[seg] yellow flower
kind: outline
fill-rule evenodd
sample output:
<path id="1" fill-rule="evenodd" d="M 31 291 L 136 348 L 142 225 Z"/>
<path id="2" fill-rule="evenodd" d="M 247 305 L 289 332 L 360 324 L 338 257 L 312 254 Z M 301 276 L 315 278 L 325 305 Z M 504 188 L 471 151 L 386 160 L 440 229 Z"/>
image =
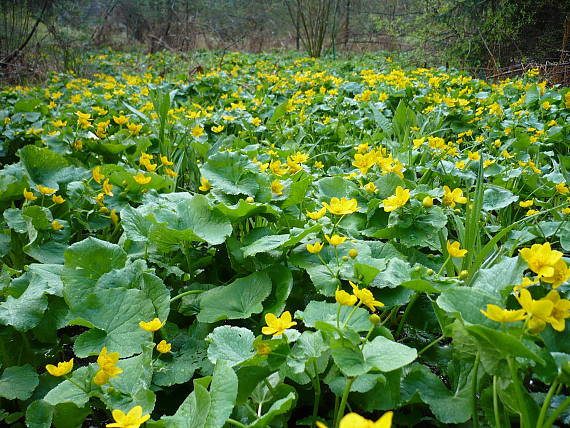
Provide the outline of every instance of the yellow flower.
<path id="1" fill-rule="evenodd" d="M 121 115 L 117 117 L 115 116 L 113 116 L 113 121 L 118 125 L 122 125 L 126 124 L 129 120 L 129 118 L 123 115 Z"/>
<path id="2" fill-rule="evenodd" d="M 200 137 L 204 135 L 204 128 L 199 125 L 195 125 L 192 129 L 191 131 L 191 135 L 195 137 Z"/>
<path id="3" fill-rule="evenodd" d="M 468 159 L 471 160 L 476 161 L 480 159 L 480 156 L 478 152 L 473 152 L 469 151 L 468 154 Z"/>
<path id="4" fill-rule="evenodd" d="M 65 127 L 67 125 L 67 121 L 57 120 L 51 122 L 54 127 L 58 128 Z"/>
<path id="5" fill-rule="evenodd" d="M 135 406 L 126 414 L 120 410 L 113 410 L 112 415 L 115 421 L 114 423 L 108 424 L 105 426 L 108 428 L 139 428 L 142 423 L 146 422 L 150 418 L 150 414 L 142 415 L 142 406 Z"/>
<path id="6" fill-rule="evenodd" d="M 223 131 L 224 127 L 223 125 L 217 125 L 219 126 L 214 126 L 210 129 L 215 133 L 221 133 L 219 132 Z"/>
<path id="7" fill-rule="evenodd" d="M 544 276 L 542 278 L 543 281 L 552 284 L 552 288 L 556 288 L 565 282 L 570 278 L 570 271 L 564 260 L 560 258 L 553 266 L 554 270 L 554 274 L 548 277 Z"/>
<path id="8" fill-rule="evenodd" d="M 199 188 L 200 191 L 208 192 L 211 188 L 211 186 L 209 182 L 205 177 L 201 177 L 200 180 L 201 185 Z"/>
<path id="9" fill-rule="evenodd" d="M 444 186 L 444 195 L 442 201 L 444 205 L 452 207 L 452 208 L 456 206 L 456 203 L 464 204 L 467 203 L 467 198 L 463 196 L 463 193 L 461 189 L 457 188 L 452 191 L 448 186 Z"/>
<path id="10" fill-rule="evenodd" d="M 167 175 L 173 178 L 179 177 L 178 176 L 178 174 L 173 170 L 169 168 L 165 168 L 164 171 Z"/>
<path id="11" fill-rule="evenodd" d="M 65 200 L 62 196 L 53 194 L 55 195 L 52 196 L 52 201 L 56 204 L 62 204 L 66 201 Z"/>
<path id="12" fill-rule="evenodd" d="M 410 198 L 410 190 L 402 188 L 401 186 L 397 186 L 395 194 L 383 200 L 384 208 L 384 212 L 389 212 L 393 211 L 402 206 L 406 204 Z"/>
<path id="13" fill-rule="evenodd" d="M 371 291 L 366 288 L 361 289 L 355 284 L 349 281 L 349 283 L 353 289 L 353 295 L 357 297 L 363 305 L 367 306 L 373 313 L 376 309 L 374 308 L 377 306 L 381 307 L 385 305 L 381 302 L 376 300 L 375 299 Z"/>
<path id="14" fill-rule="evenodd" d="M 310 253 L 314 254 L 319 253 L 322 249 L 324 244 L 318 241 L 313 244 L 307 244 L 307 249 Z"/>
<path id="15" fill-rule="evenodd" d="M 341 245 L 347 238 L 348 237 L 342 237 L 336 234 L 335 234 L 331 237 L 325 234 L 325 237 L 327 241 L 328 241 L 330 245 L 335 246 Z"/>
<path id="16" fill-rule="evenodd" d="M 322 169 L 324 166 L 324 164 L 320 161 L 316 161 L 313 166 L 318 169 Z"/>
<path id="17" fill-rule="evenodd" d="M 96 166 L 92 171 L 92 176 L 95 181 L 99 184 L 101 184 L 101 180 L 105 178 L 105 176 L 104 175 L 100 173 L 100 166 Z"/>
<path id="18" fill-rule="evenodd" d="M 277 195 L 282 195 L 283 193 L 284 185 L 282 185 L 279 179 L 275 179 L 271 184 L 271 192 Z"/>
<path id="19" fill-rule="evenodd" d="M 51 223 L 51 225 L 52 229 L 56 231 L 64 228 L 65 227 L 58 222 L 60 221 L 54 220 Z"/>
<path id="20" fill-rule="evenodd" d="M 568 194 L 570 191 L 566 184 L 567 183 L 562 182 L 557 184 L 556 185 L 555 187 L 557 192 L 561 194 Z"/>
<path id="21" fill-rule="evenodd" d="M 173 162 L 168 160 L 167 156 L 160 156 L 161 163 L 164 165 L 169 166 L 171 166 L 175 163 Z"/>
<path id="22" fill-rule="evenodd" d="M 27 190 L 27 188 L 26 187 L 23 191 L 23 195 L 25 198 L 25 199 L 29 201 L 33 201 L 37 199 L 37 198 L 32 192 Z"/>
<path id="23" fill-rule="evenodd" d="M 343 290 L 341 290 L 337 289 L 335 293 L 335 301 L 341 305 L 348 306 L 354 306 L 356 303 L 358 299 L 355 295 L 352 295 Z"/>
<path id="24" fill-rule="evenodd" d="M 540 212 L 537 210 L 532 209 L 528 210 L 525 214 L 525 216 L 528 216 L 526 217 L 537 214 Z"/>
<path id="25" fill-rule="evenodd" d="M 551 249 L 549 242 L 542 244 L 535 244 L 530 248 L 524 248 L 520 250 L 520 255 L 527 263 L 530 269 L 541 277 L 554 277 L 556 270 L 554 267 L 561 259 L 563 253 Z"/>
<path id="26" fill-rule="evenodd" d="M 160 341 L 156 347 L 156 349 L 162 354 L 167 353 L 171 351 L 171 344 L 167 342 L 164 340 Z"/>
<path id="27" fill-rule="evenodd" d="M 453 257 L 459 258 L 463 258 L 468 251 L 464 249 L 460 249 L 460 243 L 457 241 L 451 243 L 447 240 L 447 250 L 450 256 Z"/>
<path id="28" fill-rule="evenodd" d="M 352 199 L 348 200 L 344 197 L 340 198 L 333 197 L 330 202 L 330 206 L 328 203 L 324 202 L 322 204 L 330 213 L 338 215 L 344 215 L 351 214 L 355 212 L 359 209 L 356 199 Z"/>
<path id="29" fill-rule="evenodd" d="M 113 196 L 112 190 L 113 186 L 109 183 L 109 179 L 106 179 L 103 183 L 102 189 L 104 194 L 108 196 Z"/>
<path id="30" fill-rule="evenodd" d="M 112 209 L 110 213 L 110 218 L 113 224 L 116 225 L 117 225 L 119 221 L 119 217 L 115 209 Z"/>
<path id="31" fill-rule="evenodd" d="M 152 177 L 146 177 L 143 173 L 139 173 L 139 174 L 133 176 L 134 180 L 139 184 L 144 185 L 149 183 L 152 179 Z"/>
<path id="32" fill-rule="evenodd" d="M 154 318 L 154 319 L 148 322 L 141 321 L 139 322 L 139 326 L 144 330 L 148 332 L 154 332 L 158 330 L 163 327 L 166 322 L 167 321 L 161 322 L 159 318 Z"/>
<path id="33" fill-rule="evenodd" d="M 355 413 L 350 413 L 344 416 L 340 421 L 339 428 L 391 428 L 393 416 L 393 411 L 387 412 L 375 422 L 367 419 Z M 318 421 L 316 423 L 317 428 L 328 428 L 326 425 Z"/>
<path id="34" fill-rule="evenodd" d="M 565 330 L 565 319 L 570 317 L 570 301 L 565 299 L 561 299 L 559 293 L 555 290 L 551 290 L 542 300 L 547 300 L 553 302 L 553 308 L 551 313 L 549 317 L 547 317 L 546 321 L 551 324 L 554 329 L 560 332 Z"/>
<path id="35" fill-rule="evenodd" d="M 128 128 L 132 135 L 136 135 L 140 132 L 142 128 L 142 124 L 138 124 L 131 123 L 127 124 L 127 128 Z"/>
<path id="36" fill-rule="evenodd" d="M 259 126 L 261 123 L 262 122 L 260 118 L 251 118 L 251 123 L 255 126 Z"/>
<path id="37" fill-rule="evenodd" d="M 487 304 L 487 312 L 480 310 L 486 317 L 494 321 L 502 323 L 509 322 L 516 322 L 522 320 L 526 318 L 526 314 L 524 309 L 517 310 L 513 310 L 503 309 L 496 305 L 492 304 Z"/>
<path id="38" fill-rule="evenodd" d="M 269 167 L 270 170 L 275 174 L 281 176 L 287 173 L 288 169 L 287 167 L 283 168 L 281 168 L 281 164 L 282 164 L 280 160 L 275 160 L 277 161 L 271 161 Z"/>
<path id="39" fill-rule="evenodd" d="M 57 366 L 57 367 L 53 365 L 49 364 L 45 366 L 50 375 L 60 377 L 58 376 L 63 376 L 71 372 L 73 368 L 73 364 L 74 360 L 72 357 L 68 362 L 59 362 Z"/>
<path id="40" fill-rule="evenodd" d="M 551 300 L 533 300 L 530 292 L 526 289 L 521 289 L 518 295 L 515 295 L 520 305 L 527 313 L 529 318 L 528 327 L 531 332 L 536 333 L 542 331 L 545 327 L 548 319 L 551 315 L 554 304 Z"/>
<path id="41" fill-rule="evenodd" d="M 266 314 L 265 317 L 266 326 L 262 328 L 262 333 L 266 335 L 271 335 L 275 336 L 283 334 L 285 330 L 298 324 L 293 321 L 291 315 L 289 311 L 285 311 L 278 319 L 274 314 L 270 313 Z"/>
<path id="42" fill-rule="evenodd" d="M 534 203 L 534 199 L 529 199 L 531 200 L 520 201 L 519 204 L 520 207 L 525 208 L 531 207 Z"/>
<path id="43" fill-rule="evenodd" d="M 368 182 L 364 187 L 367 193 L 374 193 L 377 191 L 377 187 L 376 186 L 373 182 Z"/>
<path id="44" fill-rule="evenodd" d="M 108 382 L 109 378 L 116 377 L 124 371 L 116 366 L 119 359 L 119 355 L 117 352 L 107 353 L 107 348 L 103 347 L 97 359 L 97 363 L 100 368 L 93 379 L 94 382 L 98 385 L 102 385 Z"/>
<path id="45" fill-rule="evenodd" d="M 326 207 L 324 207 L 320 209 L 320 210 L 312 212 L 307 212 L 307 216 L 312 219 L 314 220 L 318 220 L 323 217 L 326 213 Z"/>
<path id="46" fill-rule="evenodd" d="M 41 193 L 45 195 L 50 195 L 54 194 L 57 190 L 58 189 L 54 189 L 43 186 L 38 184 L 39 185 L 36 185 L 37 188 L 40 192 Z"/>
<path id="47" fill-rule="evenodd" d="M 309 158 L 309 155 L 304 153 L 298 152 L 291 156 L 290 157 L 293 162 L 302 164 L 306 162 Z"/>
<path id="48" fill-rule="evenodd" d="M 80 124 L 83 129 L 87 129 L 91 126 L 90 122 L 94 119 L 91 119 L 91 114 L 86 114 L 78 111 L 74 113 L 78 116 L 78 124 Z"/>

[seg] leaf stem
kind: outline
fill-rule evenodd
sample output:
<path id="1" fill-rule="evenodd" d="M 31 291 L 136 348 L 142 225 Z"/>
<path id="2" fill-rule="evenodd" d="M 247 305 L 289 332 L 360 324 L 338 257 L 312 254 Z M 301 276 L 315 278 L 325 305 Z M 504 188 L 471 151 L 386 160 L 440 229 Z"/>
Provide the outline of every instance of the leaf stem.
<path id="1" fill-rule="evenodd" d="M 497 377 L 493 375 L 493 406 L 495 421 L 495 428 L 501 428 L 501 421 L 499 411 L 498 397 L 497 390 Z"/>
<path id="2" fill-rule="evenodd" d="M 443 335 L 439 337 L 431 342 L 419 351 L 417 354 L 418 357 L 425 352 L 438 343 L 444 339 L 447 336 Z"/>
<path id="3" fill-rule="evenodd" d="M 232 425 L 242 428 L 247 428 L 247 426 L 233 419 L 229 418 L 226 422 Z"/>
<path id="4" fill-rule="evenodd" d="M 197 294 L 204 292 L 204 290 L 191 290 L 181 293 L 174 297 L 170 299 L 170 303 L 171 303 L 179 299 L 188 295 Z"/>
<path id="5" fill-rule="evenodd" d="M 397 329 L 395 337 L 399 338 L 403 329 L 404 325 L 415 302 L 419 296 L 419 293 L 416 292 L 409 301 L 403 314 Z"/>
<path id="6" fill-rule="evenodd" d="M 472 414 L 473 422 L 473 428 L 478 428 L 479 426 L 478 414 L 477 410 L 478 406 L 477 394 L 478 390 L 477 385 L 478 370 L 480 361 L 480 354 L 481 353 L 477 352 L 472 372 L 472 408 L 473 416 Z"/>
<path id="7" fill-rule="evenodd" d="M 549 390 L 541 408 L 536 426 L 538 427 L 542 427 L 551 401 L 558 386 L 559 382 L 559 375 L 554 380 Z"/>
<path id="8" fill-rule="evenodd" d="M 337 415 L 335 424 L 335 428 L 339 428 L 340 421 L 341 419 L 344 415 L 344 409 L 345 409 L 351 387 L 355 379 L 355 377 L 347 377 L 347 382 L 342 396 Z"/>
<path id="9" fill-rule="evenodd" d="M 315 372 L 315 377 L 313 380 L 312 378 L 315 391 L 315 398 L 313 408 L 312 418 L 314 423 L 318 415 L 318 411 L 319 409 L 321 392 L 320 381 L 318 373 L 318 369 L 315 360 L 313 360 L 313 368 Z"/>
<path id="10" fill-rule="evenodd" d="M 532 428 L 527 408 L 515 365 L 512 357 L 508 357 L 507 361 L 509 366 L 517 400 L 519 405 L 519 409 L 521 418 L 521 428 Z"/>
<path id="11" fill-rule="evenodd" d="M 565 411 L 568 406 L 570 406 L 570 397 L 568 397 L 559 407 L 554 410 L 554 411 L 547 420 L 543 426 L 538 428 L 550 428 L 560 415 L 561 414 Z"/>

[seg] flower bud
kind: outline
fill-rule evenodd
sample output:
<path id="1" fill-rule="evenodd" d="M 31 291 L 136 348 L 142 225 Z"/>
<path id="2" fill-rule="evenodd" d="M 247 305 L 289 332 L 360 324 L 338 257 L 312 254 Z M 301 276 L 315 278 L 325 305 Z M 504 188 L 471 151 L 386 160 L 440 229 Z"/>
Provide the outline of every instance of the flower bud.
<path id="1" fill-rule="evenodd" d="M 347 256 L 343 256 L 342 259 L 344 261 L 348 261 L 349 259 L 349 257 Z"/>
<path id="2" fill-rule="evenodd" d="M 426 196 L 422 201 L 422 205 L 426 208 L 431 208 L 433 205 L 433 198 L 430 196 Z"/>
<path id="3" fill-rule="evenodd" d="M 376 314 L 372 314 L 369 316 L 369 320 L 373 325 L 377 325 L 379 324 L 381 320 L 379 316 Z"/>
<path id="4" fill-rule="evenodd" d="M 469 274 L 468 270 L 462 270 L 459 275 L 460 280 L 461 279 L 466 279 Z"/>
<path id="5" fill-rule="evenodd" d="M 350 249 L 348 254 L 349 254 L 350 257 L 354 259 L 355 258 L 358 256 L 358 251 L 355 249 Z"/>
<path id="6" fill-rule="evenodd" d="M 251 197 L 247 197 L 245 201 L 248 203 L 252 203 L 254 202 L 254 198 L 250 196 Z"/>
<path id="7" fill-rule="evenodd" d="M 426 272 L 428 276 L 432 276 L 435 273 L 433 269 L 427 269 L 427 271 Z"/>

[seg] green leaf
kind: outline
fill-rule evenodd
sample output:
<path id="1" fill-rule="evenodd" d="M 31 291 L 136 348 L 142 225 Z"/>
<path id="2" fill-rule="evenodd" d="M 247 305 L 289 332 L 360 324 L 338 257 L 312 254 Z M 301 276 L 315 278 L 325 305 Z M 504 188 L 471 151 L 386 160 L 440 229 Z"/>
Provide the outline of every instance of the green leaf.
<path id="1" fill-rule="evenodd" d="M 285 413 L 289 411 L 293 406 L 295 402 L 296 398 L 295 394 L 291 391 L 287 396 L 275 401 L 270 407 L 264 415 L 248 426 L 248 428 L 264 428 L 268 427 L 271 421 L 277 416 Z"/>
<path id="2" fill-rule="evenodd" d="M 287 365 L 291 368 L 294 373 L 303 373 L 310 365 L 310 370 L 313 370 L 312 364 L 317 359 L 327 350 L 327 347 L 321 332 L 304 331 L 297 340 L 290 353 L 287 357 Z"/>
<path id="3" fill-rule="evenodd" d="M 15 200 L 22 198 L 23 194 L 23 190 L 28 186 L 23 167 L 19 164 L 15 164 L 11 165 L 3 165 L 2 169 L 0 169 L 0 202 Z"/>
<path id="4" fill-rule="evenodd" d="M 241 194 L 254 197 L 259 190 L 259 186 L 257 176 L 258 174 L 248 169 L 250 162 L 247 156 L 234 152 L 220 152 L 210 157 L 204 165 L 202 169 L 202 175 L 209 180 L 213 190 L 221 191 L 227 194 L 234 195 L 239 195 Z"/>
<path id="5" fill-rule="evenodd" d="M 218 361 L 214 369 L 210 391 L 211 405 L 203 428 L 222 428 L 232 412 L 237 395 L 238 387 L 238 383 L 237 376 L 232 368 L 226 362 Z"/>
<path id="6" fill-rule="evenodd" d="M 473 288 L 495 293 L 500 292 L 506 288 L 519 284 L 523 276 L 523 272 L 527 269 L 527 265 L 522 258 L 517 257 L 507 258 L 502 259 L 500 262 L 487 269 L 479 269 L 475 275 L 472 285 Z"/>
<path id="7" fill-rule="evenodd" d="M 226 326 L 221 326 L 216 328 L 207 336 L 206 341 L 210 343 L 208 350 L 208 358 L 214 365 L 219 361 L 225 361 L 232 367 L 250 358 L 256 354 L 253 348 L 254 336 L 252 332 L 248 329 L 240 327 Z"/>
<path id="8" fill-rule="evenodd" d="M 271 235 L 265 236 L 254 242 L 253 243 L 242 248 L 243 253 L 244 257 L 249 257 L 261 252 L 267 252 L 280 247 L 290 238 L 290 234 L 283 234 L 279 235 Z"/>
<path id="9" fill-rule="evenodd" d="M 21 366 L 14 366 L 6 368 L 0 377 L 0 396 L 10 400 L 18 399 L 23 400 L 30 398 L 33 392 L 39 383 L 39 377 L 32 366 L 28 364 Z"/>
<path id="10" fill-rule="evenodd" d="M 124 267 L 127 256 L 123 249 L 117 245 L 91 237 L 72 245 L 64 252 L 64 268 L 62 273 L 62 277 L 64 284 L 64 296 L 70 308 L 81 307 L 90 294 L 94 291 L 96 282 L 102 275 L 115 269 Z"/>
<path id="11" fill-rule="evenodd" d="M 262 302 L 268 297 L 271 292 L 271 282 L 266 272 L 256 272 L 246 277 L 238 279 L 226 286 L 221 286 L 205 292 L 200 295 L 200 312 L 198 315 L 198 321 L 209 323 L 216 322 L 225 319 L 244 319 L 249 317 L 254 313 L 260 313 L 263 309 Z"/>
<path id="12" fill-rule="evenodd" d="M 81 307 L 76 307 L 72 310 L 73 315 L 89 323 L 94 328 L 82 334 L 75 340 L 74 349 L 75 354 L 80 358 L 98 354 L 105 345 L 111 352 L 118 352 L 123 358 L 141 351 L 141 345 L 150 339 L 150 334 L 139 327 L 138 322 L 143 321 L 149 321 L 156 316 L 155 310 L 151 302 L 142 291 L 134 289 L 127 289 L 118 288 L 114 289 L 98 290 L 95 294 L 90 294 Z"/>
<path id="13" fill-rule="evenodd" d="M 234 223 L 253 216 L 260 216 L 267 217 L 273 220 L 277 219 L 280 213 L 273 207 L 267 204 L 254 202 L 254 203 L 246 202 L 244 199 L 240 199 L 235 205 L 227 205 L 224 203 L 220 203 L 213 208 L 220 212 Z"/>
<path id="14" fill-rule="evenodd" d="M 499 295 L 480 289 L 461 287 L 454 287 L 443 292 L 437 299 L 437 305 L 442 309 L 448 312 L 460 314 L 462 319 L 467 322 L 473 324 L 496 325 L 482 314 L 479 310 L 486 310 L 487 304 L 493 304 L 501 306 L 502 302 Z"/>
<path id="15" fill-rule="evenodd" d="M 194 383 L 194 391 L 188 395 L 188 396 L 180 406 L 176 413 L 172 416 L 164 417 L 160 420 L 166 423 L 165 427 L 180 428 L 189 428 L 204 427 L 205 421 L 211 406 L 211 400 L 210 395 L 205 387 L 195 380 Z"/>
<path id="16" fill-rule="evenodd" d="M 311 301 L 307 306 L 304 311 L 296 311 L 295 318 L 302 320 L 305 326 L 314 328 L 317 322 L 321 321 L 336 327 L 336 320 L 338 304 L 325 302 Z M 368 331 L 371 325 L 369 319 L 369 312 L 362 308 L 357 308 L 347 324 L 351 329 L 359 332 L 364 331 Z M 342 326 L 354 308 L 346 306 L 341 306 L 339 324 Z"/>
<path id="17" fill-rule="evenodd" d="M 151 230 L 151 241 L 158 244 L 160 249 L 171 250 L 176 246 L 186 242 L 205 241 L 212 245 L 218 245 L 224 242 L 227 236 L 231 235 L 232 229 L 230 221 L 222 214 L 212 208 L 204 195 L 195 195 L 190 198 L 182 199 L 173 206 L 174 210 L 166 207 L 162 208 L 149 207 L 152 214 L 146 217 L 155 223 Z"/>
<path id="18" fill-rule="evenodd" d="M 379 273 L 375 278 L 371 285 L 374 287 L 386 287 L 394 288 L 405 282 L 410 281 L 410 273 L 412 269 L 410 265 L 405 261 L 398 258 L 394 258 L 389 261 L 385 270 Z"/>
<path id="19" fill-rule="evenodd" d="M 49 391 L 44 398 L 45 401 L 53 406 L 63 403 L 72 403 L 79 407 L 83 407 L 89 400 L 89 392 L 94 388 L 100 388 L 92 382 L 92 380 L 96 373 L 96 369 L 91 365 L 78 368 L 72 372 L 71 377 L 75 384 L 67 380 L 65 380 Z"/>
<path id="20" fill-rule="evenodd" d="M 266 270 L 272 282 L 272 291 L 270 295 L 264 303 L 264 313 L 280 313 L 284 310 L 287 299 L 293 287 L 293 277 L 290 269 L 280 264 L 276 264 Z"/>
<path id="21" fill-rule="evenodd" d="M 32 145 L 28 145 L 19 150 L 20 159 L 25 170 L 33 183 L 42 185 L 53 188 L 59 188 L 59 183 L 67 183 L 73 181 L 78 181 L 88 176 L 88 172 L 84 169 L 70 166 L 66 157 L 47 148 L 42 148 Z"/>
<path id="22" fill-rule="evenodd" d="M 409 364 L 417 358 L 417 350 L 390 340 L 382 336 L 378 336 L 364 345 L 363 354 L 368 363 L 373 367 L 383 372 L 389 372 Z"/>
<path id="23" fill-rule="evenodd" d="M 333 296 L 337 288 L 340 287 L 341 283 L 339 279 L 331 273 L 327 266 L 321 265 L 315 265 L 306 269 L 306 271 L 318 292 L 326 296 Z M 331 268 L 334 269 L 335 265 Z"/>
<path id="24" fill-rule="evenodd" d="M 320 200 L 323 201 L 330 202 L 331 197 L 336 197 L 340 198 L 345 197 L 350 198 L 351 194 L 358 191 L 358 187 L 351 181 L 347 180 L 342 177 L 327 177 L 316 182 L 317 190 Z"/>
<path id="25" fill-rule="evenodd" d="M 26 331 L 33 328 L 39 324 L 48 305 L 48 300 L 44 293 L 35 289 L 30 287 L 17 299 L 9 295 L 4 302 L 0 303 L 0 324 L 9 325 L 20 331 Z"/>
<path id="26" fill-rule="evenodd" d="M 36 400 L 30 404 L 26 410 L 26 426 L 30 428 L 50 428 L 52 424 L 54 409 L 50 404 L 42 400 Z"/>
<path id="27" fill-rule="evenodd" d="M 471 390 L 468 386 L 456 390 L 454 393 L 448 390 L 439 377 L 434 374 L 426 367 L 422 365 L 415 365 L 402 381 L 402 398 L 404 402 L 411 400 L 414 395 L 418 394 L 421 400 L 428 405 L 430 409 L 439 421 L 445 424 L 465 423 L 471 416 L 472 408 L 471 404 L 472 400 Z"/>
<path id="28" fill-rule="evenodd" d="M 540 92 L 537 86 L 538 85 L 531 85 L 526 92 L 525 97 L 525 104 L 528 105 L 540 99 Z"/>
<path id="29" fill-rule="evenodd" d="M 500 187 L 494 186 L 489 186 L 484 192 L 483 202 L 482 209 L 486 211 L 497 210 L 501 209 L 510 205 L 510 204 L 519 200 L 519 197 L 508 190 Z"/>

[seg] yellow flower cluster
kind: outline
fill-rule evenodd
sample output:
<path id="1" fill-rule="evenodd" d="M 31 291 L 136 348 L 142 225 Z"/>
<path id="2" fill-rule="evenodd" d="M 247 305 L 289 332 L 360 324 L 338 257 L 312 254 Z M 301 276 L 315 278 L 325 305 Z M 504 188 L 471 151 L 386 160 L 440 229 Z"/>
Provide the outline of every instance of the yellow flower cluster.
<path id="1" fill-rule="evenodd" d="M 335 299 L 338 304 L 345 306 L 363 305 L 367 307 L 371 311 L 375 313 L 376 307 L 381 307 L 385 305 L 381 302 L 376 300 L 374 296 L 370 290 L 366 288 L 360 289 L 357 285 L 350 281 L 349 282 L 352 288 L 352 295 L 343 290 L 338 289 L 335 293 Z"/>

